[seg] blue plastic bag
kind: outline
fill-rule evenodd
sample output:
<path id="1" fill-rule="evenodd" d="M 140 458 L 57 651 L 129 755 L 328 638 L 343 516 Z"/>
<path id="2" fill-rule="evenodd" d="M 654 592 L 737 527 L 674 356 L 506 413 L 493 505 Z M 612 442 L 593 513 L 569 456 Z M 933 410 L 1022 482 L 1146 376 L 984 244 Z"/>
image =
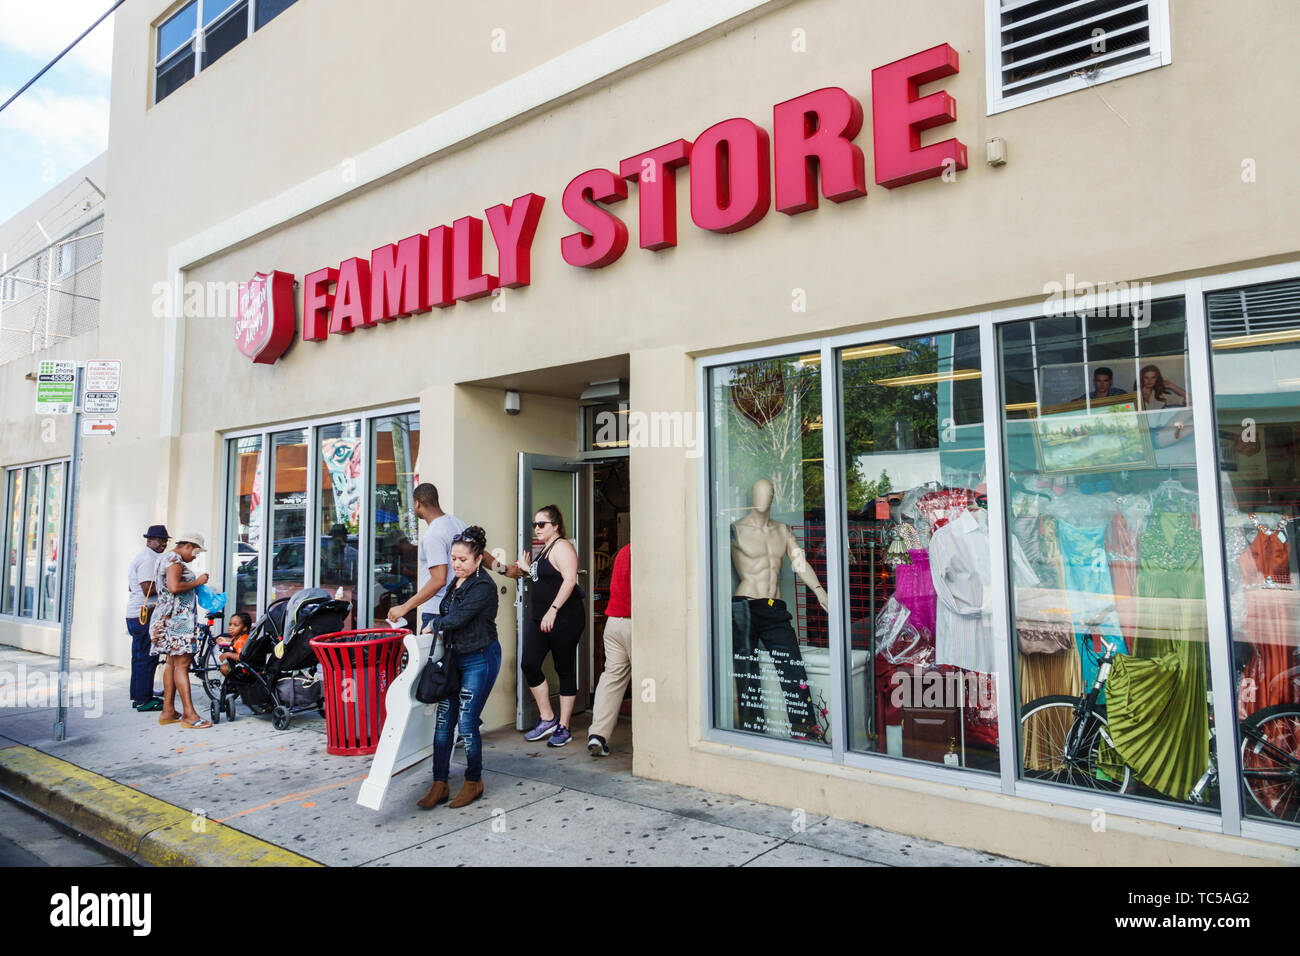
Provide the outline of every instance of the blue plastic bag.
<path id="1" fill-rule="evenodd" d="M 224 610 L 227 600 L 227 596 L 224 592 L 218 593 L 206 585 L 202 585 L 195 589 L 197 602 L 200 608 L 209 615 L 217 614 Z"/>

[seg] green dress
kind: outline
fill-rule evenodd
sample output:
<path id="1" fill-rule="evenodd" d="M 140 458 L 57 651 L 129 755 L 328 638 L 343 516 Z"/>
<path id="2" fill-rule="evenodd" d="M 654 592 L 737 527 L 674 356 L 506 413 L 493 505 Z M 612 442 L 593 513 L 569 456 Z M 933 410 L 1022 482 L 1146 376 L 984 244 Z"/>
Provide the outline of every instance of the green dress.
<path id="1" fill-rule="evenodd" d="M 1107 684 L 1107 718 L 1115 747 L 1138 781 L 1171 798 L 1185 801 L 1209 764 L 1205 595 L 1200 533 L 1190 512 L 1162 512 L 1151 515 L 1139 538 L 1137 593 L 1138 628 L 1133 655 L 1117 657 Z"/>

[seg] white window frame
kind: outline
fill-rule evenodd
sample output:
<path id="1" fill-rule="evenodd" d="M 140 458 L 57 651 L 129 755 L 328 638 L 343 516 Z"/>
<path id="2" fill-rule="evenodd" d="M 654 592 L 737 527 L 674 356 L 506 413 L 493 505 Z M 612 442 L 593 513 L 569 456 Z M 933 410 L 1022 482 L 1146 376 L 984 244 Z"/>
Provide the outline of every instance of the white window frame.
<path id="1" fill-rule="evenodd" d="M 15 600 L 14 613 L 0 613 L 0 621 L 35 626 L 57 627 L 61 624 L 63 611 L 63 554 L 58 559 L 53 617 L 45 618 L 40 616 L 40 592 L 34 590 L 32 616 L 21 614 L 23 581 L 26 568 L 25 551 L 20 549 L 16 582 L 10 582 L 4 578 L 8 567 L 8 548 L 12 526 L 12 510 L 8 499 L 11 474 L 16 471 L 24 473 L 24 503 L 26 498 L 26 470 L 36 468 L 40 477 L 40 504 L 38 520 L 40 539 L 38 550 L 38 563 L 44 564 L 44 530 L 48 497 L 47 470 L 49 466 L 64 465 L 59 545 L 61 549 L 66 536 L 61 533 L 68 514 L 71 457 L 66 457 L 6 466 L 0 470 L 0 489 L 5 497 L 4 512 L 0 517 L 0 539 L 4 544 L 4 565 L 0 572 L 0 586 L 7 588 L 15 584 Z M 19 538 L 25 548 L 27 513 L 25 503 L 22 512 L 22 533 Z"/>
<path id="2" fill-rule="evenodd" d="M 704 356 L 696 360 L 696 406 L 710 422 L 704 454 L 699 458 L 697 536 L 699 604 L 700 743 L 694 748 L 728 745 L 730 755 L 744 758 L 747 752 L 785 755 L 808 761 L 810 772 L 822 763 L 952 786 L 954 796 L 962 788 L 1089 811 L 1300 848 L 1300 827 L 1243 817 L 1239 780 L 1228 596 L 1221 527 L 1222 511 L 1213 403 L 1208 400 L 1193 404 L 1200 507 L 1213 710 L 1225 716 L 1215 737 L 1220 783 L 1219 810 L 1082 790 L 1019 778 L 1017 724 L 1011 680 L 1000 683 L 998 698 L 1001 766 L 998 774 L 928 764 L 879 753 L 847 751 L 850 712 L 845 669 L 846 543 L 838 502 L 831 508 L 831 495 L 843 496 L 842 411 L 835 352 L 843 348 L 974 327 L 980 330 L 984 393 L 984 420 L 989 489 L 1004 489 L 1000 357 L 997 351 L 998 327 L 1045 315 L 1041 300 L 997 310 L 970 312 L 941 319 L 879 326 L 849 333 Z M 843 547 L 827 548 L 827 589 L 830 595 L 829 633 L 832 746 L 778 739 L 714 726 L 718 644 L 713 624 L 717 603 L 712 569 L 712 413 L 708 382 L 710 369 L 740 362 L 807 352 L 821 353 L 827 541 L 840 540 Z M 1212 356 L 1204 295 L 1213 290 L 1300 278 L 1300 261 L 1158 283 L 1118 295 L 1117 302 L 1184 297 L 1190 384 L 1200 395 L 1212 396 Z M 988 495 L 994 590 L 1001 596 L 994 619 L 997 657 L 1002 674 L 1013 675 L 1005 523 L 1006 502 L 1001 492 Z M 1065 299 L 1064 312 L 1095 307 L 1095 303 Z"/>
<path id="3" fill-rule="evenodd" d="M 358 578 L 353 619 L 359 623 L 369 613 L 371 592 L 370 558 L 372 526 L 370 502 L 373 470 L 369 462 L 373 451 L 371 437 L 373 420 L 397 414 L 421 412 L 420 403 L 413 402 L 236 430 L 221 432 L 220 531 L 214 552 L 218 557 L 211 572 L 221 590 L 230 590 L 226 579 L 230 572 L 227 549 L 233 535 L 230 526 L 230 442 L 235 439 L 261 435 L 264 458 L 264 474 L 267 490 L 262 499 L 262 526 L 265 530 L 259 556 L 256 619 L 261 617 L 268 603 L 271 559 L 267 545 L 271 536 L 271 505 L 273 481 L 272 442 L 275 434 L 302 428 L 307 430 L 308 456 L 306 519 L 304 550 L 304 580 L 307 587 L 315 587 L 319 515 L 319 433 L 322 428 L 346 422 L 360 421 L 360 440 L 366 461 L 361 473 L 360 493 L 362 502 L 358 532 Z"/>
<path id="4" fill-rule="evenodd" d="M 985 50 L 987 115 L 992 115 L 1167 65 L 1172 62 L 1169 8 L 1169 0 L 1147 0 L 1151 52 L 1146 56 L 1112 66 L 1102 66 L 1092 77 L 1070 76 L 1044 87 L 1008 96 L 1003 96 L 1001 82 L 1001 28 L 1002 0 L 984 0 L 986 35 Z M 1020 5 L 1034 0 L 1013 0 L 1013 5 Z"/>
<path id="5" fill-rule="evenodd" d="M 197 0 L 195 17 L 196 27 L 188 39 L 172 49 L 165 52 L 157 45 L 162 27 L 176 17 L 189 3 L 184 3 L 175 12 L 155 22 L 152 27 L 155 53 L 152 84 L 153 93 L 152 106 L 159 103 L 157 83 L 160 68 L 187 48 L 194 57 L 194 70 L 189 79 L 197 78 L 204 68 L 205 36 L 210 29 L 225 25 L 231 18 L 230 10 L 243 0 Z M 256 31 L 256 10 L 259 0 L 248 0 L 245 10 L 246 26 L 243 40 L 249 39 Z M 219 12 L 207 23 L 205 7 L 219 8 Z"/>

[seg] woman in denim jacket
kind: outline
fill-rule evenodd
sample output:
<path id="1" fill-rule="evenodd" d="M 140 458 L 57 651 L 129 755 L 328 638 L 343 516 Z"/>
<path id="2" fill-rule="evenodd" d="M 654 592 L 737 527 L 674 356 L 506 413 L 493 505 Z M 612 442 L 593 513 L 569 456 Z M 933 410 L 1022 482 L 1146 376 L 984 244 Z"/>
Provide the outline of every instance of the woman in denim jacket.
<path id="1" fill-rule="evenodd" d="M 467 763 L 464 785 L 448 806 L 459 809 L 483 796 L 482 771 L 481 713 L 501 667 L 501 651 L 495 621 L 498 605 L 496 585 L 482 565 L 486 536 L 482 527 L 473 526 L 454 537 L 450 551 L 450 563 L 454 581 L 441 602 L 439 611 L 423 631 L 443 634 L 446 652 L 456 654 L 461 680 L 455 712 L 451 697 L 437 704 L 433 762 L 434 782 L 431 789 L 417 804 L 423 809 L 429 809 L 447 800 L 450 794 L 448 780 L 454 731 L 458 726 L 465 743 Z"/>

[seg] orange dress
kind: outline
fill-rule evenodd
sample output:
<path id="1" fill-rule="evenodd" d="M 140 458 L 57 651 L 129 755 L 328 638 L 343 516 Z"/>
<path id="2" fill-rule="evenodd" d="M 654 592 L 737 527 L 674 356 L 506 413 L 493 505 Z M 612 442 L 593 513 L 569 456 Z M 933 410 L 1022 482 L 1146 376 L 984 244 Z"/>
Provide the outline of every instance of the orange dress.
<path id="1" fill-rule="evenodd" d="M 1245 635 L 1257 652 L 1247 673 L 1254 674 L 1254 698 L 1244 687 L 1239 708 L 1244 716 L 1274 704 L 1300 702 L 1297 684 L 1298 674 L 1289 673 L 1296 667 L 1295 650 L 1299 637 L 1295 614 L 1297 598 L 1290 571 L 1289 551 L 1286 540 L 1256 521 L 1258 533 L 1238 559 L 1245 591 Z"/>

